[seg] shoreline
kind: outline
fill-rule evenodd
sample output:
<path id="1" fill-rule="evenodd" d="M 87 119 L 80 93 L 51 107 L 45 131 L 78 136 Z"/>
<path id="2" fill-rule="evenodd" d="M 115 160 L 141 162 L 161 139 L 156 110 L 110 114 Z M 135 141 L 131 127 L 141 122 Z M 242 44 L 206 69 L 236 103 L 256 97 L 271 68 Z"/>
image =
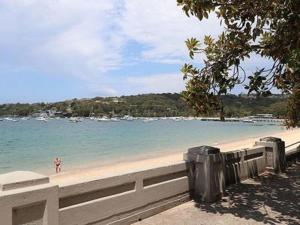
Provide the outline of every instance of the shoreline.
<path id="1" fill-rule="evenodd" d="M 219 145 L 225 146 L 234 142 L 238 142 L 243 141 L 250 139 L 254 140 L 255 138 L 259 138 L 264 136 L 267 134 L 248 134 L 250 135 L 239 137 L 233 137 L 226 140 L 222 140 L 219 142 L 210 141 L 204 142 L 200 140 L 198 143 L 192 143 L 188 146 L 184 145 L 178 146 L 175 148 L 165 148 L 153 151 L 150 149 L 146 152 L 137 152 L 136 155 L 132 155 L 126 156 L 122 155 L 117 158 L 109 158 L 111 159 L 103 158 L 96 159 L 86 162 L 89 164 L 79 165 L 77 161 L 72 164 L 68 164 L 65 168 L 63 163 L 63 169 L 62 173 L 69 173 L 76 172 L 79 170 L 83 170 L 101 168 L 111 164 L 128 163 L 143 160 L 154 158 L 158 158 L 172 155 L 183 154 L 189 148 L 202 145 L 208 145 L 212 146 L 219 147 Z M 49 176 L 55 176 L 53 168 L 49 169 L 45 169 L 41 168 L 39 172 Z M 275 135 L 283 132 L 287 130 L 281 127 L 282 131 L 275 131 L 271 133 Z"/>
<path id="2" fill-rule="evenodd" d="M 260 134 L 251 135 L 245 136 L 241 138 L 235 137 L 225 141 L 225 140 L 219 142 L 215 142 L 209 141 L 205 143 L 194 143 L 189 146 L 185 146 L 183 145 L 176 148 L 161 149 L 159 150 L 151 151 L 151 149 L 147 152 L 143 152 L 137 153 L 134 157 L 133 155 L 127 156 L 123 155 L 116 159 L 117 158 L 105 159 L 107 158 L 97 159 L 88 162 L 89 165 L 79 165 L 76 163 L 69 165 L 65 171 L 62 171 L 62 173 L 66 173 L 73 172 L 80 170 L 93 169 L 101 167 L 101 168 L 111 164 L 115 164 L 131 162 L 156 158 L 164 157 L 172 155 L 182 154 L 190 148 L 202 145 L 209 145 L 217 147 L 220 145 L 224 145 L 246 140 L 251 139 L 259 138 L 265 135 L 262 134 L 258 135 Z M 51 170 L 40 169 L 40 172 L 46 175 L 56 175 L 51 167 Z M 282 132 L 273 132 L 276 134 Z"/>
<path id="3" fill-rule="evenodd" d="M 146 154 L 144 153 L 135 157 L 125 157 L 120 159 L 114 160 L 110 160 L 102 161 L 100 165 L 95 165 L 91 165 L 83 167 L 77 167 L 61 173 L 59 174 L 53 174 L 49 175 L 51 182 L 61 185 L 66 185 L 83 181 L 91 180 L 96 178 L 112 176 L 124 173 L 127 173 L 139 170 L 148 169 L 154 167 L 164 166 L 178 162 L 181 162 L 183 159 L 183 154 L 188 149 L 172 149 L 172 153 L 167 151 L 158 152 Z M 287 145 L 297 142 L 300 138 L 300 129 L 292 129 L 288 130 L 285 130 L 281 132 L 273 132 L 267 135 L 260 135 L 250 136 L 240 139 L 225 141 L 218 143 L 211 144 L 212 146 L 220 148 L 222 152 L 252 147 L 256 141 L 260 138 L 270 136 L 278 137 L 284 140 Z"/>

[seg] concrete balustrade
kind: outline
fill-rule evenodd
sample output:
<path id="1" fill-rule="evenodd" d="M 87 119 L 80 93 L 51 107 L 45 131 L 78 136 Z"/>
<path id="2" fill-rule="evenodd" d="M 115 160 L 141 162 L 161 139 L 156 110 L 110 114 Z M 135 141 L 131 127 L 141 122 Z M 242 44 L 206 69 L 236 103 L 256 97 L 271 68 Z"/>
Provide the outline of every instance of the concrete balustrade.
<path id="1" fill-rule="evenodd" d="M 49 183 L 49 178 L 42 175 L 31 172 L 18 171 L 16 172 L 8 173 L 0 176 L 0 225 L 59 225 L 58 216 L 58 186 Z"/>
<path id="2" fill-rule="evenodd" d="M 285 165 L 290 165 L 299 161 L 300 161 L 300 142 L 299 142 L 292 144 L 286 147 L 286 154 L 285 152 L 286 160 L 287 164 Z"/>
<path id="3" fill-rule="evenodd" d="M 226 185 L 235 184 L 247 179 L 257 176 L 265 172 L 266 168 L 266 158 L 265 147 L 261 146 L 256 146 L 252 148 L 223 153 L 224 167 L 225 179 Z"/>
<path id="4" fill-rule="evenodd" d="M 164 166 L 120 175 L 112 177 L 101 177 L 97 179 L 60 186 L 49 183 L 49 177 L 30 172 L 16 172 L 0 175 L 0 225 L 77 225 L 128 224 L 155 214 L 187 201 L 192 197 L 199 201 L 213 202 L 219 200 L 222 196 L 225 185 L 229 185 L 253 177 L 258 176 L 270 169 L 275 172 L 285 171 L 286 160 L 296 160 L 300 154 L 300 146 L 295 146 L 285 154 L 284 142 L 279 139 L 267 138 L 255 143 L 253 148 L 221 153 L 219 149 L 205 146 L 190 149 L 184 157 L 185 161 Z"/>
<path id="5" fill-rule="evenodd" d="M 266 165 L 267 169 L 270 169 L 277 173 L 282 172 L 284 171 L 286 166 L 285 149 L 285 142 L 278 138 L 271 137 L 267 137 L 265 138 L 259 139 L 261 140 L 254 145 L 256 145 L 265 147 L 266 159 Z"/>
<path id="6" fill-rule="evenodd" d="M 60 216 L 60 224 L 64 225 L 99 224 L 106 224 L 110 223 L 117 224 L 126 224 L 144 218 L 181 203 L 189 200 L 189 188 L 185 162 L 182 162 L 162 167 L 120 175 L 115 177 L 111 177 L 95 180 L 88 182 L 69 185 L 60 187 L 60 208 L 59 212 Z"/>

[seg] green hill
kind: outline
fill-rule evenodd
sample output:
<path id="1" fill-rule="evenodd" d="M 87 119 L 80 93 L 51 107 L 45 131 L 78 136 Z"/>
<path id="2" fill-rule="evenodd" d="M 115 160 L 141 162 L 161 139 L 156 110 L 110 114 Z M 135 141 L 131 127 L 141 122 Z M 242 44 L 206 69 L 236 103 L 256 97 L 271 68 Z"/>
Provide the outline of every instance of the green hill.
<path id="1" fill-rule="evenodd" d="M 130 96 L 112 97 L 98 97 L 90 99 L 76 99 L 53 103 L 18 104 L 4 104 L 0 105 L 0 116 L 12 115 L 19 116 L 27 116 L 44 111 L 50 110 L 58 115 L 69 116 L 82 116 L 86 117 L 91 115 L 96 116 L 120 116 L 129 115 L 138 117 L 179 116 L 192 116 L 196 114 L 186 105 L 180 94 L 164 93 L 166 94 L 147 94 Z M 280 95 L 275 95 L 265 98 L 255 98 L 254 96 L 240 95 L 230 95 L 222 97 L 225 105 L 225 113 L 227 117 L 236 117 L 253 115 L 259 113 L 271 113 L 278 117 L 282 117 L 285 115 L 286 103 L 286 99 Z"/>

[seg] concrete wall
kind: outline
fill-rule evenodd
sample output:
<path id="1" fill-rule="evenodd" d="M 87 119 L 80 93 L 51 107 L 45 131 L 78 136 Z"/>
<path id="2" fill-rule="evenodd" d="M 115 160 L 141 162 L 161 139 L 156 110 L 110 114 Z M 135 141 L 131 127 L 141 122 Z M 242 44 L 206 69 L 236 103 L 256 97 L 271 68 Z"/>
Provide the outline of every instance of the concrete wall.
<path id="1" fill-rule="evenodd" d="M 21 171 L 0 175 L 0 225 L 81 225 L 120 224 L 128 224 L 147 217 L 189 200 L 191 188 L 188 175 L 188 164 L 183 161 L 171 165 L 123 174 L 113 177 L 101 178 L 58 187 L 50 183 L 48 177 L 34 173 Z M 223 153 L 221 155 L 223 166 L 218 168 L 224 175 L 227 185 L 258 175 L 275 166 L 277 156 L 270 153 L 275 147 L 267 141 L 259 141 L 253 148 Z M 300 154 L 300 149 L 297 145 L 290 148 L 286 155 L 286 160 L 295 160 Z M 213 170 L 218 167 L 210 166 L 206 167 Z M 200 177 L 199 182 L 207 182 Z M 209 188 L 210 185 L 203 185 Z M 210 163 L 215 162 L 210 159 Z"/>
<path id="2" fill-rule="evenodd" d="M 262 173 L 266 171 L 266 151 L 265 147 L 261 146 L 257 146 L 251 149 L 238 150 L 230 152 L 223 153 L 224 163 L 224 172 L 226 185 L 237 183 L 243 180 L 253 177 L 257 176 Z"/>
<path id="3" fill-rule="evenodd" d="M 288 165 L 289 165 L 296 162 L 296 161 L 300 161 L 300 143 L 297 143 L 293 144 L 289 146 L 287 146 L 286 151 L 286 160 Z"/>
<path id="4" fill-rule="evenodd" d="M 178 164 L 170 165 L 165 167 L 155 168 L 149 170 L 141 171 L 103 179 L 95 180 L 89 182 L 60 187 L 59 192 L 60 203 L 59 216 L 60 225 L 106 224 L 114 222 L 114 224 L 123 224 L 143 218 L 152 214 L 157 212 L 170 206 L 173 206 L 189 199 L 188 193 L 189 189 L 185 163 Z"/>
<path id="5" fill-rule="evenodd" d="M 58 186 L 49 183 L 49 178 L 32 172 L 17 171 L 11 173 L 0 175 L 0 225 L 59 225 L 58 218 Z"/>

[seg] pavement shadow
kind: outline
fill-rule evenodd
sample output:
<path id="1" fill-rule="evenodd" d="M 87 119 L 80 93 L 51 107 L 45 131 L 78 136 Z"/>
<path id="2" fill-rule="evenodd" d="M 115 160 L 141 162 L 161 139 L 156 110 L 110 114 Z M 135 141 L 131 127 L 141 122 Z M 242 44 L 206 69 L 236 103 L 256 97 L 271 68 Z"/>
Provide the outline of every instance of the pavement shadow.
<path id="1" fill-rule="evenodd" d="M 300 163 L 293 165 L 286 170 L 286 173 L 278 175 L 273 174 L 269 174 L 238 184 L 227 187 L 226 190 L 225 196 L 220 202 L 211 204 L 207 203 L 197 203 L 196 206 L 199 210 L 211 213 L 232 214 L 237 217 L 256 220 L 255 221 L 273 225 L 283 223 L 293 225 L 300 225 Z"/>

